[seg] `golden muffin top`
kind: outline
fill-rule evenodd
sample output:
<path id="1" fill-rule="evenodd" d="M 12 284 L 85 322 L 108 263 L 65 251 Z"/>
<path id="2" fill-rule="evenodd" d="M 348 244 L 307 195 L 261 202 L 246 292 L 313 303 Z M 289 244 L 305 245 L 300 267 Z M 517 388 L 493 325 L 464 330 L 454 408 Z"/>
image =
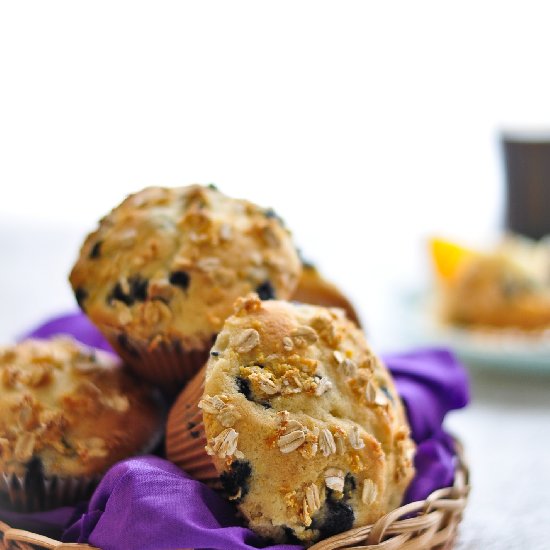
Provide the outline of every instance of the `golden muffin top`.
<path id="1" fill-rule="evenodd" d="M 67 337 L 58 337 L 51 340 L 26 340 L 18 344 L 0 347 L 0 472 L 22 476 L 30 460 L 40 460 L 46 475 L 71 476 L 92 476 L 102 473 L 115 462 L 143 451 L 150 445 L 161 427 L 162 417 L 159 405 L 148 388 L 138 383 L 124 371 L 118 359 L 113 355 L 86 347 Z"/>
<path id="2" fill-rule="evenodd" d="M 131 338 L 148 341 L 177 338 L 186 349 L 202 348 L 221 327 L 237 298 L 255 290 L 262 298 L 289 298 L 296 287 L 301 271 L 301 265 L 288 231 L 274 213 L 247 201 L 230 198 L 212 187 L 192 185 L 178 188 L 147 188 L 127 198 L 99 223 L 99 228 L 88 236 L 70 276 L 70 280 L 80 306 L 99 327 L 121 330 Z"/>
<path id="3" fill-rule="evenodd" d="M 238 301 L 234 315 L 228 318 L 213 347 L 206 371 L 205 391 L 201 404 L 208 443 L 207 451 L 212 457 L 230 499 L 235 500 L 252 527 L 261 534 L 283 542 L 291 529 L 294 536 L 307 543 L 341 531 L 372 522 L 398 505 L 413 474 L 412 456 L 414 449 L 404 411 L 389 372 L 369 348 L 361 331 L 339 310 L 277 301 L 263 302 L 254 295 Z"/>

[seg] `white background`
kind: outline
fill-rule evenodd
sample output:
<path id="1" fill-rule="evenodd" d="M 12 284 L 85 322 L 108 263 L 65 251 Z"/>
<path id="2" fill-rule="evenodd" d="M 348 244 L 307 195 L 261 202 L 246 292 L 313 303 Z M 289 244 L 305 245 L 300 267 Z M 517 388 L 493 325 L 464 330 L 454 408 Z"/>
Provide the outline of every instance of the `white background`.
<path id="1" fill-rule="evenodd" d="M 0 339 L 5 341 L 48 314 L 75 307 L 65 279 L 85 233 L 128 193 L 146 186 L 215 182 L 225 193 L 275 207 L 286 220 L 303 250 L 355 299 L 377 347 L 398 349 L 401 345 L 389 305 L 398 288 L 418 285 L 426 275 L 425 239 L 434 232 L 478 244 L 498 235 L 502 219 L 504 191 L 498 136 L 501 128 L 550 128 L 549 11 L 545 2 L 372 2 L 360 1 L 195 2 L 81 1 L 0 2 Z M 504 424 L 535 439 L 549 417 L 541 382 L 532 383 L 532 395 L 525 388 L 511 416 L 504 403 L 514 400 L 516 380 L 511 380 L 501 396 L 490 393 L 496 382 L 481 380 L 475 388 L 480 400 L 456 425 L 481 471 L 463 533 L 462 548 L 517 548 L 518 537 L 532 535 L 530 549 L 543 539 L 541 525 L 517 520 L 534 497 L 541 517 L 550 510 L 535 481 L 501 514 L 495 513 L 505 477 L 518 484 L 519 452 L 505 464 L 501 454 L 513 451 Z M 531 471 L 543 468 L 545 451 L 522 446 Z M 506 526 L 514 524 L 514 536 L 502 537 Z"/>
<path id="2" fill-rule="evenodd" d="M 64 278 L 84 233 L 127 194 L 145 186 L 215 182 L 226 193 L 275 207 L 284 216 L 304 251 L 353 296 L 364 316 L 382 308 L 387 285 L 422 277 L 426 236 L 436 233 L 478 244 L 494 236 L 502 220 L 503 188 L 498 132 L 501 128 L 550 127 L 548 52 L 550 47 L 549 12 L 543 2 L 502 2 L 257 2 L 71 2 L 2 2 L 0 10 L 0 224 L 69 228 L 76 237 L 62 259 Z M 63 286 L 63 305 L 72 299 Z M 371 321 L 375 334 L 381 319 Z M 3 240 L 2 257 L 10 245 Z"/>

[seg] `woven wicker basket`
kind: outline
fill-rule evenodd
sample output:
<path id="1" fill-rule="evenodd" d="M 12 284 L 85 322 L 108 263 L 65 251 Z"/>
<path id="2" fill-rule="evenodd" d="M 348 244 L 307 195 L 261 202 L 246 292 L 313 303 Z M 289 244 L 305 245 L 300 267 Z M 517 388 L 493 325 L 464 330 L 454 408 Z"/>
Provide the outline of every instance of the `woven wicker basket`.
<path id="1" fill-rule="evenodd" d="M 458 460 L 453 487 L 436 490 L 423 501 L 414 502 L 401 507 L 385 515 L 372 525 L 353 529 L 317 543 L 309 550 L 334 550 L 338 549 L 371 550 L 450 550 L 453 546 L 463 511 L 466 505 L 469 489 L 469 473 L 460 442 L 456 442 Z M 30 532 L 11 528 L 0 521 L 0 550 L 33 550 L 37 549 L 60 550 L 100 550 L 87 544 L 64 543 Z"/>

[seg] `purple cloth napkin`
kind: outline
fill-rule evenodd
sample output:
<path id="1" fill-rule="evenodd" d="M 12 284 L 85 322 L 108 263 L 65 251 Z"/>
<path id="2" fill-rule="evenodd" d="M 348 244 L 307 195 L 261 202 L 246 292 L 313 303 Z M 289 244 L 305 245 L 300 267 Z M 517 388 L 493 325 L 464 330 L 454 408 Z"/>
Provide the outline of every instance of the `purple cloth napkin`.
<path id="1" fill-rule="evenodd" d="M 418 350 L 411 352 L 384 356 L 383 359 L 392 373 L 399 393 L 406 407 L 409 421 L 414 439 L 418 443 L 440 432 L 445 415 L 448 411 L 465 407 L 469 400 L 469 383 L 465 369 L 458 361 L 450 351 L 443 349 L 432 348 Z"/>
<path id="2" fill-rule="evenodd" d="M 25 515 L 0 511 L 0 518 L 13 525 L 26 524 L 35 520 L 42 527 L 63 527 L 72 523 L 63 536 L 66 541 L 88 542 L 105 550 L 125 549 L 148 550 L 179 548 L 251 550 L 257 548 L 284 550 L 300 547 L 288 545 L 266 546 L 252 531 L 242 526 L 228 503 L 203 484 L 193 480 L 171 463 L 158 457 L 140 457 L 117 463 L 104 477 L 84 513 L 77 509 Z M 425 349 L 404 354 L 387 355 L 384 359 L 393 376 L 407 410 L 413 437 L 418 446 L 415 459 L 416 475 L 405 496 L 404 503 L 423 499 L 436 489 L 452 484 L 455 466 L 455 452 L 452 438 L 441 428 L 446 412 L 463 407 L 468 403 L 468 380 L 465 370 L 452 354 L 442 349 Z M 88 345 L 111 350 L 97 330 L 82 314 L 72 314 L 52 320 L 27 335 L 46 338 L 59 333 L 69 334 Z M 67 518 L 74 511 L 72 521 Z"/>
<path id="3" fill-rule="evenodd" d="M 25 334 L 19 339 L 30 338 L 37 338 L 46 339 L 63 334 L 71 336 L 85 345 L 111 352 L 113 352 L 113 350 L 101 333 L 91 322 L 85 315 L 80 312 L 76 312 L 54 317 Z"/>
<path id="4" fill-rule="evenodd" d="M 90 542 L 99 546 L 104 550 L 134 549 L 143 550 L 183 548 L 249 550 L 253 548 L 270 548 L 280 550 L 296 549 L 301 547 L 292 545 L 267 546 L 250 530 L 241 526 L 231 505 L 213 491 L 201 483 L 195 481 L 173 464 L 158 457 L 148 456 L 123 461 L 109 471 L 91 499 L 88 513 L 68 529 L 64 537 L 66 541 Z"/>

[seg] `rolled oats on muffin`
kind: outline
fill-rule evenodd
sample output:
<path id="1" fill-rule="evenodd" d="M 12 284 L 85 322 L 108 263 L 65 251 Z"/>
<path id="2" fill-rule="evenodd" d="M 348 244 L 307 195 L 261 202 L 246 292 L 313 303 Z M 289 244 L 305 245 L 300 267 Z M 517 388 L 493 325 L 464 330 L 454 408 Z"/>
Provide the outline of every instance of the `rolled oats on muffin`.
<path id="1" fill-rule="evenodd" d="M 288 231 L 274 213 L 247 201 L 230 198 L 211 186 L 192 185 L 178 188 L 147 188 L 127 198 L 99 223 L 98 229 L 88 236 L 70 276 L 70 281 L 79 305 L 104 334 L 115 349 L 140 376 L 161 386 L 174 388 L 182 385 L 204 364 L 213 340 L 231 311 L 234 300 L 255 290 L 262 299 L 288 299 L 295 290 L 301 271 L 301 265 Z"/>
<path id="2" fill-rule="evenodd" d="M 308 545 L 315 541 L 355 527 L 369 524 L 399 505 L 414 471 L 412 460 L 414 449 L 404 411 L 389 372 L 369 348 L 361 331 L 339 310 L 277 301 L 263 302 L 253 295 L 238 301 L 234 315 L 228 318 L 213 347 L 204 373 L 200 373 L 181 394 L 170 414 L 167 427 L 167 456 L 194 477 L 213 484 L 220 483 L 229 499 L 236 503 L 252 529 L 261 535 L 280 542 L 297 540 Z"/>
<path id="3" fill-rule="evenodd" d="M 159 402 L 150 389 L 123 371 L 119 360 L 111 354 L 88 348 L 67 337 L 58 337 L 51 340 L 27 340 L 15 345 L 0 347 L 0 504 L 19 511 L 37 511 L 75 503 L 88 497 L 103 473 L 116 461 L 151 450 L 159 440 L 162 432 L 163 414 Z"/>

